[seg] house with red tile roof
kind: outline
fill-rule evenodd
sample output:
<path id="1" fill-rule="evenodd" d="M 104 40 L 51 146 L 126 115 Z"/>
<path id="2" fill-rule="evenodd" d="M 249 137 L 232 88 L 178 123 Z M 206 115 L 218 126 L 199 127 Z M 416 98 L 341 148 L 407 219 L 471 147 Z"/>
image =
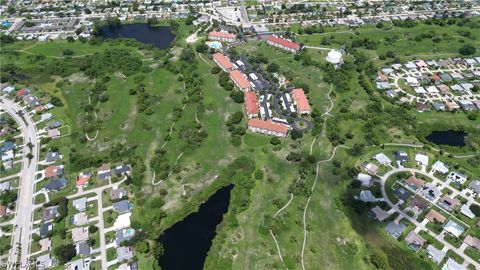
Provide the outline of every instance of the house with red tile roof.
<path id="1" fill-rule="evenodd" d="M 218 31 L 213 31 L 208 34 L 208 38 L 209 40 L 225 42 L 235 42 L 236 40 L 236 35 L 234 34 L 223 31 L 217 32 Z"/>
<path id="2" fill-rule="evenodd" d="M 241 91 L 245 92 L 250 90 L 251 86 L 249 81 L 245 74 L 238 70 L 233 70 L 231 71 L 230 72 L 230 77 L 234 83 Z"/>
<path id="3" fill-rule="evenodd" d="M 378 77 L 377 77 L 379 81 L 384 82 L 388 82 L 388 77 L 382 72 L 378 72 Z"/>
<path id="4" fill-rule="evenodd" d="M 252 118 L 257 117 L 259 112 L 260 112 L 259 107 L 257 102 L 256 93 L 252 91 L 248 92 L 245 92 L 244 94 L 244 98 L 246 113 L 248 117 L 248 118 Z"/>
<path id="5" fill-rule="evenodd" d="M 266 38 L 267 43 L 272 46 L 283 49 L 284 50 L 295 53 L 299 51 L 302 47 L 298 44 L 289 40 L 281 38 L 275 35 L 271 35 Z"/>
<path id="6" fill-rule="evenodd" d="M 28 89 L 22 88 L 24 89 L 21 89 L 16 92 L 16 96 L 17 98 L 21 98 L 25 96 L 30 93 L 30 90 Z"/>
<path id="7" fill-rule="evenodd" d="M 294 102 L 297 107 L 297 112 L 300 114 L 310 114 L 311 110 L 308 100 L 303 90 L 304 89 L 298 88 L 292 90 L 292 94 L 294 101 Z"/>
<path id="8" fill-rule="evenodd" d="M 227 72 L 233 69 L 234 67 L 232 63 L 229 58 L 221 53 L 215 53 L 213 56 L 213 61 L 225 72 Z"/>
<path id="9" fill-rule="evenodd" d="M 5 217 L 6 215 L 7 207 L 5 205 L 1 205 L 0 203 L 0 217 Z"/>
<path id="10" fill-rule="evenodd" d="M 88 172 L 82 172 L 77 176 L 76 181 L 76 185 L 79 186 L 83 186 L 87 184 L 90 180 L 92 176 L 92 173 Z"/>
<path id="11" fill-rule="evenodd" d="M 289 129 L 289 125 L 274 122 L 270 119 L 268 120 L 254 119 L 250 119 L 248 122 L 248 128 L 250 131 L 278 137 L 286 137 L 288 133 Z"/>
<path id="12" fill-rule="evenodd" d="M 53 166 L 49 166 L 45 169 L 44 176 L 47 178 L 51 178 L 58 177 L 63 175 L 64 167 L 63 165 L 57 165 L 59 166 L 51 165 Z"/>

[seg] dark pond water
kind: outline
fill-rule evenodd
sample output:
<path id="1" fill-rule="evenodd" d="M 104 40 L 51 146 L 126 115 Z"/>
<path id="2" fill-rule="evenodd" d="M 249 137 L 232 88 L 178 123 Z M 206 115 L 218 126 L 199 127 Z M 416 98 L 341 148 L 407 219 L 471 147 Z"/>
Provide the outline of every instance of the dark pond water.
<path id="1" fill-rule="evenodd" d="M 165 49 L 170 48 L 171 43 L 175 37 L 168 26 L 150 27 L 145 22 L 140 24 L 128 24 L 117 26 L 107 26 L 103 27 L 100 31 L 100 36 L 104 38 L 133 38 L 140 42 L 147 44 L 152 44 L 161 49 Z"/>
<path id="2" fill-rule="evenodd" d="M 446 131 L 432 131 L 431 134 L 426 137 L 427 140 L 435 144 L 440 145 L 458 146 L 460 147 L 465 146 L 465 138 L 468 134 L 467 132 L 461 131 L 448 130 Z"/>
<path id="3" fill-rule="evenodd" d="M 158 239 L 163 245 L 164 249 L 164 253 L 159 261 L 162 270 L 191 270 L 202 269 L 208 252 L 212 243 L 212 241 L 216 234 L 216 228 L 223 218 L 223 214 L 227 212 L 230 200 L 230 192 L 234 185 L 231 185 L 220 189 L 199 207 L 199 211 L 191 214 L 165 231 Z"/>

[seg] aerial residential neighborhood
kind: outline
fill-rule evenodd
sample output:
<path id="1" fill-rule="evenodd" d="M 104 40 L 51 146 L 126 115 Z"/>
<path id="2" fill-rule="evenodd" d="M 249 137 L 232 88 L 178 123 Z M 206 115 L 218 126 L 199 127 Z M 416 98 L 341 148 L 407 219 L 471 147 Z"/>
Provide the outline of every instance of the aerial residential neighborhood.
<path id="1" fill-rule="evenodd" d="M 310 269 L 455 270 L 480 269 L 480 7 L 478 1 L 267 1 L 263 0 L 198 2 L 192 1 L 5 1 L 0 2 L 0 269 L 136 270 L 141 269 Z"/>

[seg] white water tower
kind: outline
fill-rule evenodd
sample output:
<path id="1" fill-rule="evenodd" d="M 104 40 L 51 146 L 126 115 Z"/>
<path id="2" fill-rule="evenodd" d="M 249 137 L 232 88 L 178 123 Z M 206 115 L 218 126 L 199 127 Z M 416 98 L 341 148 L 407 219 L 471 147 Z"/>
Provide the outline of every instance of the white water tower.
<path id="1" fill-rule="evenodd" d="M 332 49 L 328 54 L 326 58 L 326 60 L 330 63 L 331 63 L 337 66 L 343 63 L 343 56 L 341 52 L 336 50 Z"/>

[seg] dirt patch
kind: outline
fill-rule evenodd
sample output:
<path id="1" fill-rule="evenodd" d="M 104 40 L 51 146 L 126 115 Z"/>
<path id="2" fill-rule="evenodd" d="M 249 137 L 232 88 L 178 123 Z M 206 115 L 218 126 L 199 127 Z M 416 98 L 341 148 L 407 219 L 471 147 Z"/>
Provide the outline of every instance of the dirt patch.
<path id="1" fill-rule="evenodd" d="M 66 78 L 68 81 L 73 84 L 77 83 L 86 82 L 90 81 L 90 79 L 82 73 L 75 73 Z"/>
<path id="2" fill-rule="evenodd" d="M 128 131 L 132 129 L 134 124 L 135 118 L 137 114 L 137 109 L 136 105 L 133 105 L 128 115 L 126 120 L 120 125 L 120 129 L 124 131 Z"/>

